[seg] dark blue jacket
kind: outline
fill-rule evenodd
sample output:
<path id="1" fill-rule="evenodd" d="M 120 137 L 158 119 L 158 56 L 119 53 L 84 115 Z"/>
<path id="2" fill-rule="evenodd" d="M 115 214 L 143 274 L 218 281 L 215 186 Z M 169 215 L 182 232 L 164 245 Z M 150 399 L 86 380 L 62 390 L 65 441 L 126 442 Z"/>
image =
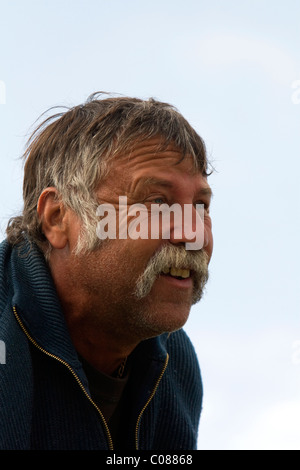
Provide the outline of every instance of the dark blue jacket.
<path id="1" fill-rule="evenodd" d="M 35 245 L 26 242 L 13 248 L 5 241 L 0 244 L 0 342 L 5 344 L 6 354 L 5 363 L 0 364 L 0 449 L 62 450 L 114 450 L 109 430 L 100 410 L 92 400 L 87 379 L 70 338 L 51 275 L 43 256 Z M 193 348 L 186 334 L 181 330 L 170 335 L 162 335 L 156 338 L 141 342 L 133 353 L 133 364 L 126 390 L 126 411 L 122 420 L 119 450 L 143 449 L 148 450 L 190 450 L 196 448 L 197 435 L 202 399 L 202 383 L 197 359 Z"/>

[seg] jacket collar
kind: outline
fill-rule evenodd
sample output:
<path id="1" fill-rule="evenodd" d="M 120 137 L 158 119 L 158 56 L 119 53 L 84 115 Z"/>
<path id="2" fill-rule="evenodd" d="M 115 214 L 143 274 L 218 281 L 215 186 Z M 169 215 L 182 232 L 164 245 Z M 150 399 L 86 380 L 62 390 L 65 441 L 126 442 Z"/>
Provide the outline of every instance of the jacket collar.
<path id="1" fill-rule="evenodd" d="M 49 268 L 43 255 L 35 244 L 27 240 L 23 243 L 18 245 L 12 249 L 11 256 L 10 265 L 13 290 L 12 305 L 16 310 L 22 322 L 28 333 L 38 345 L 49 353 L 59 357 L 74 367 L 78 364 L 77 355 L 68 332 L 64 317 Z"/>

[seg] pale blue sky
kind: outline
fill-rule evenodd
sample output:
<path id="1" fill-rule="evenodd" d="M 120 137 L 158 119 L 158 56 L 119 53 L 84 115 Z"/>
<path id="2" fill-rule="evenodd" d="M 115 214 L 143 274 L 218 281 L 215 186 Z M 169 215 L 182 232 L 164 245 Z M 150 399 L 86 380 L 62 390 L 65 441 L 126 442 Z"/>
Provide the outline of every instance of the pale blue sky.
<path id="1" fill-rule="evenodd" d="M 160 0 L 145 1 L 123 0 L 0 0 L 0 83 L 5 84 L 5 103 L 0 100 L 0 221 L 2 240 L 8 218 L 21 210 L 22 165 L 19 160 L 29 133 L 39 115 L 51 106 L 82 103 L 90 93 L 101 90 L 146 98 L 152 96 L 175 105 L 203 137 L 217 172 L 209 180 L 215 194 L 212 209 L 215 244 L 214 257 L 211 264 L 211 275 L 205 299 L 194 308 L 186 328 L 194 343 L 202 369 L 204 385 L 204 406 L 199 437 L 199 449 L 219 449 L 300 448 L 300 399 L 299 238 L 300 106 L 292 102 L 293 82 L 300 80 L 299 33 L 300 3 L 295 0 L 194 1 Z"/>

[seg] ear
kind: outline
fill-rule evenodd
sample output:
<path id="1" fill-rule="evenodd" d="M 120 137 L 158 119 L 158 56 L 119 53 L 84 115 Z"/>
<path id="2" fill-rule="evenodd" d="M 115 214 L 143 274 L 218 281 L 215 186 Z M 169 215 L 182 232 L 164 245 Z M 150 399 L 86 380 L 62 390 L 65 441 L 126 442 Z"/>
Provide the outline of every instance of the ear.
<path id="1" fill-rule="evenodd" d="M 49 187 L 42 192 L 38 201 L 37 210 L 41 223 L 42 230 L 45 236 L 53 248 L 61 249 L 65 247 L 68 241 L 67 223 L 66 210 L 64 205 L 60 200 L 58 190 L 53 187 Z"/>

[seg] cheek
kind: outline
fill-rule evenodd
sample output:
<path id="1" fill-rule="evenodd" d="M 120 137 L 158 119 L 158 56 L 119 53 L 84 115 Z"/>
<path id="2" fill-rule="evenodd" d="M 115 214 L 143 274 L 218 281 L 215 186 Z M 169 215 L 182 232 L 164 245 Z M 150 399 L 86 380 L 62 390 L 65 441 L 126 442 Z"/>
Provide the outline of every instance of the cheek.
<path id="1" fill-rule="evenodd" d="M 116 249 L 119 254 L 121 258 L 126 259 L 135 269 L 140 270 L 148 263 L 150 259 L 158 249 L 161 245 L 161 241 L 157 239 L 132 239 L 128 238 L 127 240 L 121 241 L 116 240 Z"/>
<path id="2" fill-rule="evenodd" d="M 105 266 L 105 270 L 108 278 L 116 283 L 129 286 L 135 283 L 138 277 L 141 275 L 149 261 L 155 249 L 151 240 L 119 240 L 110 240 L 104 248 L 101 251 L 100 259 L 103 266 Z"/>

